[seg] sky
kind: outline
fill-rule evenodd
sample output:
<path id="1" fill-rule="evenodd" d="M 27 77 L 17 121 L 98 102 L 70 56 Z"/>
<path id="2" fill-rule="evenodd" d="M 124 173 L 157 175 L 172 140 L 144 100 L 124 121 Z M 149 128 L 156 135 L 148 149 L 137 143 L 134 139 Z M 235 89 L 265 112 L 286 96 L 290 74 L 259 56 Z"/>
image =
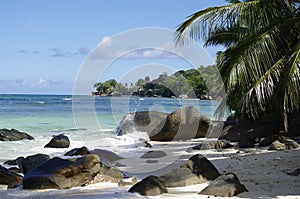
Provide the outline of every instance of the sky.
<path id="1" fill-rule="evenodd" d="M 81 69 L 91 57 L 92 52 L 97 51 L 99 46 L 106 47 L 114 42 L 114 46 L 123 45 L 123 41 L 129 45 L 135 42 L 135 38 L 128 41 L 117 39 L 129 31 L 151 27 L 161 28 L 173 31 L 191 14 L 208 7 L 223 5 L 227 2 L 223 0 L 153 0 L 149 1 L 133 0 L 30 0 L 23 1 L 14 0 L 0 0 L 0 94 L 72 94 Z M 143 49 L 128 53 L 121 58 L 115 59 L 105 71 L 97 76 L 99 81 L 104 81 L 113 78 L 125 83 L 133 82 L 138 78 L 143 78 L 148 74 L 152 79 L 163 72 L 170 74 L 175 70 L 184 69 L 192 67 L 184 61 L 175 58 L 169 53 L 153 50 Z M 114 55 L 118 57 L 122 54 L 115 54 L 103 47 L 100 58 L 105 59 Z M 218 48 L 213 47 L 205 49 L 210 57 L 214 60 Z M 144 35 L 143 39 L 153 39 L 154 35 Z M 92 84 L 87 89 L 88 94 L 94 89 Z"/>

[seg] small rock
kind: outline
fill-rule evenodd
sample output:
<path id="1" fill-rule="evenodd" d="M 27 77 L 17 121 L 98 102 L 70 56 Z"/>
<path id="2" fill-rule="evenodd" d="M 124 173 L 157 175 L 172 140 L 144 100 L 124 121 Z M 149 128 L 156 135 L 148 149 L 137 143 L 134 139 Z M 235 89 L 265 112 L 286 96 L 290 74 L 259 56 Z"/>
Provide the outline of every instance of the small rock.
<path id="1" fill-rule="evenodd" d="M 102 149 L 95 149 L 90 151 L 91 154 L 95 154 L 99 156 L 100 158 L 101 156 L 101 162 L 106 162 L 104 161 L 103 160 L 104 157 L 108 162 L 109 163 L 117 161 L 121 159 L 125 159 L 124 158 L 111 151 Z"/>
<path id="2" fill-rule="evenodd" d="M 155 176 L 152 175 L 145 178 L 131 187 L 129 190 L 129 192 L 133 193 L 135 192 L 145 196 L 154 196 L 159 195 L 165 193 L 167 193 L 167 190 L 165 182 L 159 177 Z"/>
<path id="3" fill-rule="evenodd" d="M 227 173 L 229 174 L 225 174 L 221 175 L 213 181 L 205 188 L 200 192 L 199 193 L 199 194 L 216 196 L 225 197 L 230 197 L 235 196 L 239 194 L 244 192 L 248 192 L 248 191 L 244 185 L 240 183 L 240 182 L 236 175 L 232 173 Z"/>
<path id="4" fill-rule="evenodd" d="M 292 172 L 288 173 L 288 175 L 294 176 L 298 176 L 300 173 L 300 168 L 299 168 L 297 169 L 296 169 Z"/>
<path id="5" fill-rule="evenodd" d="M 64 156 L 79 156 L 90 154 L 90 153 L 87 147 L 83 147 L 79 148 L 75 148 L 65 153 Z"/>
<path id="6" fill-rule="evenodd" d="M 68 148 L 70 145 L 70 141 L 68 137 L 62 134 L 56 136 L 54 136 L 49 143 L 44 146 L 44 148 Z"/>
<path id="7" fill-rule="evenodd" d="M 260 147 L 269 146 L 275 141 L 279 139 L 279 135 L 273 135 L 269 136 L 261 141 L 260 142 L 258 146 Z"/>
<path id="8" fill-rule="evenodd" d="M 0 129 L 0 141 L 15 141 L 29 139 L 27 140 L 32 140 L 35 138 L 26 133 L 18 131 L 19 130 L 13 129 L 10 130 L 6 129 Z"/>
<path id="9" fill-rule="evenodd" d="M 144 159 L 159 158 L 161 158 L 167 155 L 164 151 L 148 151 L 148 152 L 144 154 L 139 158 Z"/>
<path id="10" fill-rule="evenodd" d="M 227 141 L 217 141 L 213 142 L 204 142 L 196 146 L 192 147 L 192 149 L 197 150 L 203 150 L 218 149 L 222 149 L 220 148 L 224 149 L 234 147 L 234 146 Z"/>

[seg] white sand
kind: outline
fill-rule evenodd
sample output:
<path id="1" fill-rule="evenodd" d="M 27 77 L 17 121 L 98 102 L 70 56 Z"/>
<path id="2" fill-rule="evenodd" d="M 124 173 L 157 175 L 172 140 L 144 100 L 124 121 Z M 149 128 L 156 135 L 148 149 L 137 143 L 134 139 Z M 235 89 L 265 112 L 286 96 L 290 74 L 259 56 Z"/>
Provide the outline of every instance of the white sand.
<path id="1" fill-rule="evenodd" d="M 193 145 L 200 142 L 197 139 L 191 142 L 182 142 L 166 143 L 150 142 L 155 146 L 151 149 L 140 149 L 130 154 L 129 151 L 116 151 L 129 158 L 120 161 L 127 166 L 120 169 L 131 172 L 135 171 L 142 171 L 141 169 L 144 165 L 146 169 L 152 169 L 162 167 L 166 165 L 180 154 L 185 155 L 179 162 L 183 162 L 187 158 L 194 154 L 200 153 L 206 156 L 217 168 L 222 173 L 234 172 L 246 187 L 249 191 L 232 198 L 300 198 L 300 176 L 291 176 L 286 174 L 300 167 L 300 149 L 294 150 L 270 152 L 264 148 L 256 149 L 256 148 L 240 150 L 233 149 L 211 150 L 193 150 L 191 153 L 182 151 L 186 150 L 191 143 Z M 0 191 L 0 198 L 60 198 L 64 199 L 109 198 L 148 198 L 133 194 L 127 192 L 130 187 L 118 187 L 116 183 L 99 183 L 83 187 L 78 187 L 67 190 L 54 190 L 26 191 L 19 189 Z M 208 198 L 208 196 L 196 194 L 200 191 L 208 184 L 204 184 L 168 189 L 169 193 L 154 197 L 148 197 L 153 199 L 176 198 Z M 168 158 L 162 159 L 157 163 L 146 163 L 146 159 L 139 159 L 142 150 L 163 150 L 168 154 Z M 140 174 L 140 179 L 144 176 Z M 219 198 L 217 197 L 209 197 L 212 198 Z"/>

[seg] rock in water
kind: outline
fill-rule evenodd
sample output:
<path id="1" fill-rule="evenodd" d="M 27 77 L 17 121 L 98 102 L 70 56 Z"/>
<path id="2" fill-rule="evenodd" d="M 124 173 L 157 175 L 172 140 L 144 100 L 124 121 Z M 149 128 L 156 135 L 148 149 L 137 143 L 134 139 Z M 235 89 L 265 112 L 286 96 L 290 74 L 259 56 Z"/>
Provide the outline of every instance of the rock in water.
<path id="1" fill-rule="evenodd" d="M 150 135 L 150 139 L 154 141 L 165 141 L 180 140 L 184 140 L 196 138 L 205 137 L 210 125 L 210 119 L 200 113 L 195 107 L 191 106 L 187 106 L 181 108 L 174 111 L 168 115 L 163 127 L 158 133 Z"/>
<path id="2" fill-rule="evenodd" d="M 44 154 L 37 154 L 35 155 L 29 156 L 25 158 L 20 161 L 19 162 L 19 167 L 23 174 L 25 174 L 31 170 L 32 169 L 38 166 L 44 162 L 52 158 L 48 155 Z"/>
<path id="3" fill-rule="evenodd" d="M 0 184 L 4 185 L 8 185 L 8 188 L 13 188 L 23 183 L 22 182 L 23 177 L 20 175 L 18 175 L 18 174 L 8 170 L 9 169 L 3 168 L 5 167 L 0 166 Z"/>
<path id="4" fill-rule="evenodd" d="M 165 182 L 167 187 L 179 187 L 186 186 L 203 183 L 212 180 L 216 179 L 220 174 L 213 164 L 205 157 L 199 154 L 193 156 L 185 163 L 178 168 L 173 170 L 170 172 L 166 174 L 161 176 L 161 177 Z"/>
<path id="5" fill-rule="evenodd" d="M 159 195 L 165 193 L 167 193 L 167 189 L 165 184 L 163 180 L 159 177 L 155 176 L 152 175 L 145 178 L 136 184 L 132 186 L 129 190 L 129 192 L 133 193 L 135 192 L 145 196 L 154 196 Z"/>
<path id="6" fill-rule="evenodd" d="M 68 148 L 70 145 L 70 141 L 68 137 L 62 134 L 56 136 L 54 136 L 49 143 L 44 146 L 44 148 Z"/>
<path id="7" fill-rule="evenodd" d="M 240 182 L 236 175 L 232 173 L 227 173 L 229 174 L 225 174 L 221 175 L 213 181 L 205 188 L 200 192 L 199 193 L 199 194 L 216 196 L 225 197 L 230 197 L 235 196 L 239 194 L 244 192 L 248 192 L 248 191 L 244 185 L 240 183 Z"/>
<path id="8" fill-rule="evenodd" d="M 85 155 L 90 154 L 90 153 L 87 147 L 82 147 L 80 148 L 75 148 L 65 153 L 64 156 L 74 156 Z"/>
<path id="9" fill-rule="evenodd" d="M 28 134 L 23 132 L 21 132 L 15 129 L 7 130 L 9 129 L 0 129 L 0 141 L 15 141 L 22 140 L 26 139 L 33 140 L 34 138 Z"/>
<path id="10" fill-rule="evenodd" d="M 122 135 L 134 132 L 135 131 L 146 132 L 149 134 L 148 135 L 157 133 L 162 127 L 163 126 L 168 114 L 167 113 L 152 111 L 140 111 L 142 112 L 138 112 L 130 113 L 124 116 L 116 130 L 117 135 Z"/>
<path id="11" fill-rule="evenodd" d="M 90 182 L 99 173 L 100 169 L 100 161 L 99 156 L 93 154 L 89 154 L 80 158 L 63 159 L 56 157 L 49 160 L 45 162 L 37 167 L 26 173 L 23 179 L 23 189 L 50 189 L 52 188 L 57 189 L 65 189 L 77 186 L 82 186 Z"/>

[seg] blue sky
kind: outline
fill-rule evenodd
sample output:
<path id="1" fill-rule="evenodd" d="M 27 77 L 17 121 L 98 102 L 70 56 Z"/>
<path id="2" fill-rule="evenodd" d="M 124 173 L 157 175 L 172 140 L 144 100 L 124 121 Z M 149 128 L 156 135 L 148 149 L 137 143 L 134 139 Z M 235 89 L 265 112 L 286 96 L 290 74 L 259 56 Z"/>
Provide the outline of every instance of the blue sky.
<path id="1" fill-rule="evenodd" d="M 216 6 L 225 4 L 225 0 L 153 0 L 149 1 L 133 0 L 45 0 L 28 0 L 24 1 L 14 0 L 0 0 L 0 93 L 25 93 L 72 94 L 73 85 L 80 67 L 91 51 L 102 41 L 113 36 L 125 31 L 136 28 L 151 27 L 157 27 L 175 30 L 178 25 L 189 15 L 199 10 L 212 6 Z M 113 78 L 118 79 L 121 74 L 119 66 L 128 71 L 136 66 L 138 62 L 131 58 L 115 65 L 113 69 L 107 71 L 102 80 Z M 169 64 L 178 69 L 187 67 L 181 65 L 174 60 L 169 63 L 163 62 L 163 64 Z M 217 48 L 210 48 L 206 51 L 214 58 Z M 158 58 L 150 62 L 157 62 Z M 157 71 L 161 73 L 165 71 Z"/>

